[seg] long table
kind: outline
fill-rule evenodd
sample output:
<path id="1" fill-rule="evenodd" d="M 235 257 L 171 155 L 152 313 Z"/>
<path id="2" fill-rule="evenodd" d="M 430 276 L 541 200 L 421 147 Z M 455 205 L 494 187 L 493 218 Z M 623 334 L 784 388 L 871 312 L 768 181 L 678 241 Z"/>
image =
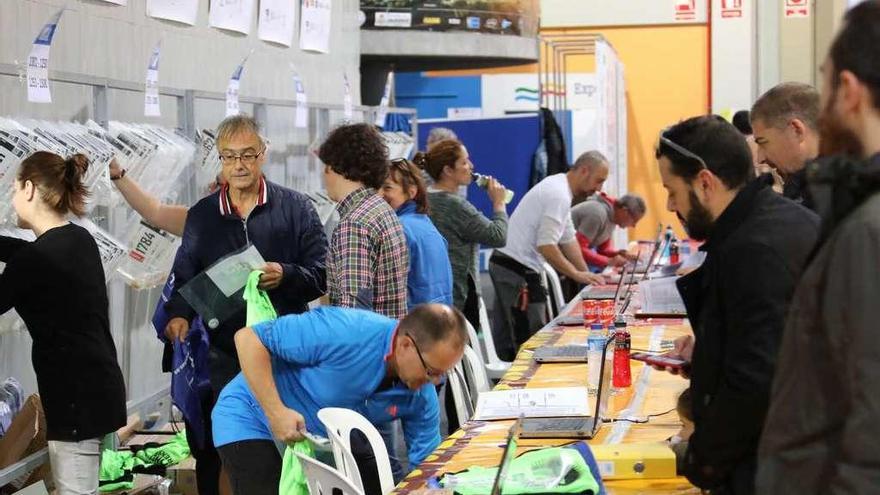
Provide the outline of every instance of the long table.
<path id="1" fill-rule="evenodd" d="M 590 444 L 661 442 L 676 434 L 681 426 L 675 408 L 678 396 L 688 385 L 686 380 L 632 360 L 632 387 L 616 390 L 609 399 L 607 416 L 611 418 L 638 417 L 672 411 L 643 423 L 620 421 L 604 424 Z M 444 440 L 435 451 L 391 493 L 404 495 L 426 487 L 429 477 L 439 477 L 448 472 L 458 472 L 473 466 L 497 467 L 501 457 L 501 448 L 512 421 L 478 421 L 470 420 Z M 559 327 L 551 323 L 533 336 L 520 350 L 516 359 L 494 390 L 549 387 L 582 386 L 586 385 L 587 367 L 586 363 L 536 363 L 531 358 L 532 351 L 539 346 L 555 344 L 586 343 L 587 331 L 584 327 Z M 629 322 L 633 349 L 660 350 L 661 342 L 690 333 L 690 328 L 682 320 L 643 320 Z M 682 477 L 666 479 L 604 481 L 608 495 L 655 494 L 700 494 L 699 490 Z M 517 455 L 538 448 L 572 444 L 572 439 L 519 439 Z M 578 297 L 563 309 L 563 314 L 581 314 L 581 301 Z"/>

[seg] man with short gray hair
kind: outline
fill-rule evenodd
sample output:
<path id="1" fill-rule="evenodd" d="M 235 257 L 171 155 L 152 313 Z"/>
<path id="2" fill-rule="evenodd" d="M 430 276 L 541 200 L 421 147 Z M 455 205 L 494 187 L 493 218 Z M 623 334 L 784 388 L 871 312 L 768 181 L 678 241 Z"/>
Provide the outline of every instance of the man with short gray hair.
<path id="1" fill-rule="evenodd" d="M 248 116 L 238 115 L 226 119 L 219 125 L 216 144 L 222 167 L 222 188 L 193 205 L 187 215 L 181 245 L 174 260 L 173 272 L 174 288 L 164 308 L 169 320 L 164 330 L 166 342 L 186 342 L 196 311 L 181 295 L 180 289 L 195 277 L 228 255 L 253 245 L 267 263 L 260 278 L 259 288 L 265 290 L 279 315 L 302 313 L 308 309 L 308 303 L 323 294 L 326 288 L 325 260 L 328 247 L 322 224 L 311 201 L 304 195 L 266 180 L 262 171 L 267 155 L 267 142 L 261 137 L 258 123 Z M 207 364 L 210 387 L 204 397 L 200 397 L 204 423 L 208 433 L 203 446 L 192 445 L 199 491 L 202 495 L 219 493 L 220 460 L 211 437 L 210 414 L 217 397 L 223 388 L 240 370 L 234 339 L 235 333 L 245 325 L 246 313 L 243 308 L 225 320 L 207 323 L 211 328 Z"/>
<path id="2" fill-rule="evenodd" d="M 819 92 L 813 87 L 804 83 L 786 82 L 773 87 L 761 96 L 753 106 L 750 115 L 754 139 L 758 147 L 757 162 L 766 164 L 777 170 L 784 179 L 783 196 L 802 203 L 805 198 L 805 168 L 807 163 L 819 155 L 818 114 L 819 116 Z"/>
<path id="3" fill-rule="evenodd" d="M 430 130 L 426 140 L 426 144 L 425 146 L 426 150 L 430 150 L 434 144 L 444 140 L 458 140 L 457 134 L 451 129 L 444 127 L 435 127 Z"/>
<path id="4" fill-rule="evenodd" d="M 576 238 L 585 260 L 590 267 L 601 270 L 607 266 L 621 266 L 627 262 L 630 256 L 626 250 L 614 250 L 612 246 L 612 237 L 615 227 L 627 229 L 635 226 L 644 215 L 646 211 L 646 206 L 644 201 L 640 196 L 628 194 L 616 199 L 604 193 L 598 193 L 572 208 L 571 213 L 576 232 Z"/>

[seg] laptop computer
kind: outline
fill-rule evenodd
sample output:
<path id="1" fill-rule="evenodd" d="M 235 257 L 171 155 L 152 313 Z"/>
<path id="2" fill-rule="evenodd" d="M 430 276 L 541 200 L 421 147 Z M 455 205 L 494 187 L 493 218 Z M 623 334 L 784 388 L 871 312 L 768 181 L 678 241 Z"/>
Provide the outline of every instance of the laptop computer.
<path id="1" fill-rule="evenodd" d="M 516 449 L 522 426 L 523 419 L 521 415 L 513 424 L 509 431 L 507 440 L 491 492 L 491 495 L 502 495 L 503 485 L 507 477 L 510 465 L 515 457 Z"/>
<path id="2" fill-rule="evenodd" d="M 602 418 L 606 412 L 612 373 L 612 367 L 606 365 L 607 346 L 614 340 L 610 338 L 603 349 L 600 370 L 601 378 L 596 396 L 594 416 L 578 417 L 531 418 L 523 419 L 520 438 L 577 438 L 592 439 L 598 431 L 602 423 Z"/>
<path id="3" fill-rule="evenodd" d="M 581 298 L 585 300 L 605 300 L 616 299 L 625 278 L 625 273 L 622 273 L 615 288 L 613 288 L 606 286 L 599 287 L 594 285 L 589 285 L 581 291 Z"/>
<path id="4" fill-rule="evenodd" d="M 559 346 L 548 346 L 537 348 L 533 353 L 532 357 L 536 362 L 543 363 L 563 362 L 586 363 L 588 355 L 588 346 L 584 345 L 563 345 Z"/>

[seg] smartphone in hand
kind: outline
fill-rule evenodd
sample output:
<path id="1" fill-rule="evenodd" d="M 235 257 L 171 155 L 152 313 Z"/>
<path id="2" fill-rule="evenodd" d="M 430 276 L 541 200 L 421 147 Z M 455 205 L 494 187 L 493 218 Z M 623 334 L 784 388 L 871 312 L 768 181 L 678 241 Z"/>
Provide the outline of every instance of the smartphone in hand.
<path id="1" fill-rule="evenodd" d="M 654 366 L 676 370 L 687 370 L 690 366 L 690 362 L 685 360 L 662 355 L 657 355 L 640 352 L 635 352 L 630 354 L 630 358 L 634 360 L 642 361 Z"/>

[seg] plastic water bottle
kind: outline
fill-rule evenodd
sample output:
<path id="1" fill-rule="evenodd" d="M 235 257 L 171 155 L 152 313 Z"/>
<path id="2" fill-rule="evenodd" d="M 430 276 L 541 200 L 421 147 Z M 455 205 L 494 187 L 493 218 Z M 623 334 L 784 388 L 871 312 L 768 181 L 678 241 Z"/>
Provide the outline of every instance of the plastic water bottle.
<path id="1" fill-rule="evenodd" d="M 488 189 L 489 177 L 478 173 L 472 173 L 472 177 L 477 186 L 484 189 Z M 512 200 L 514 196 L 514 192 L 510 190 L 505 188 L 504 204 L 509 204 Z"/>
<path id="2" fill-rule="evenodd" d="M 588 351 L 588 389 L 590 393 L 596 393 L 599 385 L 603 351 L 606 341 L 606 337 L 601 324 L 593 324 L 590 328 L 587 341 Z"/>
<path id="3" fill-rule="evenodd" d="M 671 225 L 667 225 L 665 230 L 663 246 L 663 250 L 660 255 L 661 258 L 668 258 L 670 253 L 670 248 L 672 241 L 674 237 L 674 232 Z"/>

